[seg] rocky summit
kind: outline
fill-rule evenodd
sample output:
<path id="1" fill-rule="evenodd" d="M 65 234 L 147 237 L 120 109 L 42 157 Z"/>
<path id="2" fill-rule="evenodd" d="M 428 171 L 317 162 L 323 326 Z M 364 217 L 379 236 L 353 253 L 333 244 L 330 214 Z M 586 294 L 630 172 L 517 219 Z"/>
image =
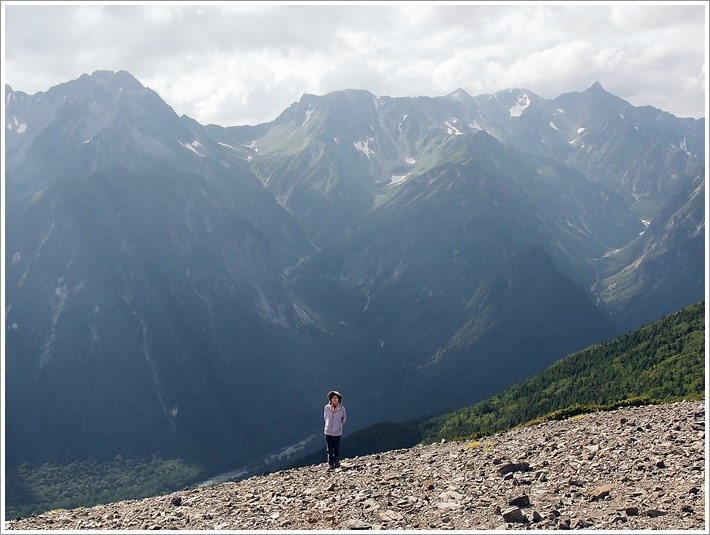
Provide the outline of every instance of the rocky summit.
<path id="1" fill-rule="evenodd" d="M 587 530 L 706 530 L 705 400 L 639 407 L 625 407 L 612 411 L 591 413 L 563 420 L 523 427 L 475 440 L 441 443 L 346 459 L 339 469 L 329 470 L 326 464 L 275 472 L 239 481 L 186 489 L 168 495 L 71 510 L 55 510 L 31 517 L 4 522 L 5 530 L 151 530 L 155 529 L 200 530 L 483 530 L 564 529 Z M 347 453 L 347 434 L 341 447 Z"/>

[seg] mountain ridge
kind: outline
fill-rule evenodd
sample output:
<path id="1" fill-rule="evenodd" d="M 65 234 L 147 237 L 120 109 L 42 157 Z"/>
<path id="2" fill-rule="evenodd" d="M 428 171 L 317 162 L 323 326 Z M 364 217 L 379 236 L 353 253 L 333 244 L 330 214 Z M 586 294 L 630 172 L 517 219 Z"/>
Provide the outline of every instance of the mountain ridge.
<path id="1" fill-rule="evenodd" d="M 669 295 L 675 307 L 703 298 L 698 276 L 703 263 L 704 219 L 704 120 L 682 120 L 649 108 L 605 109 L 583 92 L 550 102 L 524 90 L 505 90 L 484 97 L 380 98 L 362 89 L 300 99 L 269 124 L 239 127 L 204 126 L 174 110 L 131 76 L 103 71 L 31 96 L 6 90 L 6 370 L 14 380 L 6 384 L 9 465 L 157 454 L 214 472 L 251 464 L 311 437 L 312 410 L 331 387 L 364 394 L 347 397 L 361 427 L 384 419 L 388 411 L 415 417 L 448 405 L 476 402 L 482 392 L 505 388 L 514 376 L 489 373 L 492 368 L 532 373 L 564 354 L 663 315 Z M 287 401 L 278 414 L 261 412 L 274 391 Z"/>

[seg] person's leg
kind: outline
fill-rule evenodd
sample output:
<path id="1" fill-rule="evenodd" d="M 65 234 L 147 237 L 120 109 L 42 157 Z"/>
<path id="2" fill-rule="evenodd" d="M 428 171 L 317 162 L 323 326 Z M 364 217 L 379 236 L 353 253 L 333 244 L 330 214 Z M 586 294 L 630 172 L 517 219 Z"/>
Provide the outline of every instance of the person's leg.
<path id="1" fill-rule="evenodd" d="M 334 437 L 329 435 L 325 435 L 326 441 L 327 460 L 330 467 L 333 467 L 335 462 L 334 441 Z"/>
<path id="2" fill-rule="evenodd" d="M 340 446 L 341 436 L 333 436 L 333 464 L 337 469 L 340 465 Z"/>

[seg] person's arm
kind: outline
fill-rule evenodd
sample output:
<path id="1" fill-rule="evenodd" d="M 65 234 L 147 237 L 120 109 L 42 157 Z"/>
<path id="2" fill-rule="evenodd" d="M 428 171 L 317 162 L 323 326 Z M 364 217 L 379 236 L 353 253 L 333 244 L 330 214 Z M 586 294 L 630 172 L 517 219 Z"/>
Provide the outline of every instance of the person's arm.
<path id="1" fill-rule="evenodd" d="M 340 406 L 342 407 L 342 414 L 341 421 L 343 425 L 347 419 L 346 410 L 344 406 Z"/>

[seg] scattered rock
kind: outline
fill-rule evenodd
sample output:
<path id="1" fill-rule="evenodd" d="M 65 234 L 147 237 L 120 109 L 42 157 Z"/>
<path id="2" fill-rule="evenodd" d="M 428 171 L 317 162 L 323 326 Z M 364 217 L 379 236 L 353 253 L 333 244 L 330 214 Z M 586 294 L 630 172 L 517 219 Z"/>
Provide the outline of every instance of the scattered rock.
<path id="1" fill-rule="evenodd" d="M 613 489 L 613 485 L 604 485 L 596 488 L 591 492 L 591 501 L 595 501 L 603 499 L 610 495 L 610 494 Z"/>
<path id="2" fill-rule="evenodd" d="M 174 529 L 187 531 L 344 530 L 557 530 L 561 529 L 698 531 L 705 532 L 705 401 L 625 408 L 520 428 L 486 438 L 486 448 L 473 448 L 466 442 L 450 441 L 346 460 L 347 470 L 327 471 L 320 465 L 270 473 L 239 481 L 182 490 L 169 495 L 69 510 L 54 510 L 36 516 L 6 521 L 3 530 L 65 530 L 69 531 Z M 343 440 L 343 453 L 347 453 L 347 441 Z"/>
<path id="3" fill-rule="evenodd" d="M 528 523 L 529 521 L 525 514 L 521 511 L 519 507 L 514 506 L 503 510 L 501 513 L 506 522 L 519 523 Z"/>
<path id="4" fill-rule="evenodd" d="M 529 496 L 525 495 L 524 495 L 516 497 L 508 501 L 509 505 L 516 506 L 521 508 L 525 507 L 529 507 L 531 503 L 530 502 Z"/>
<path id="5" fill-rule="evenodd" d="M 372 525 L 366 522 L 360 520 L 352 519 L 354 520 L 349 520 L 344 523 L 345 529 L 356 530 L 368 530 L 372 529 Z"/>
<path id="6" fill-rule="evenodd" d="M 519 463 L 507 463 L 500 467 L 498 470 L 501 475 L 503 475 L 520 471 L 521 472 L 525 472 L 530 471 L 530 467 L 529 463 L 525 462 L 521 462 Z"/>

